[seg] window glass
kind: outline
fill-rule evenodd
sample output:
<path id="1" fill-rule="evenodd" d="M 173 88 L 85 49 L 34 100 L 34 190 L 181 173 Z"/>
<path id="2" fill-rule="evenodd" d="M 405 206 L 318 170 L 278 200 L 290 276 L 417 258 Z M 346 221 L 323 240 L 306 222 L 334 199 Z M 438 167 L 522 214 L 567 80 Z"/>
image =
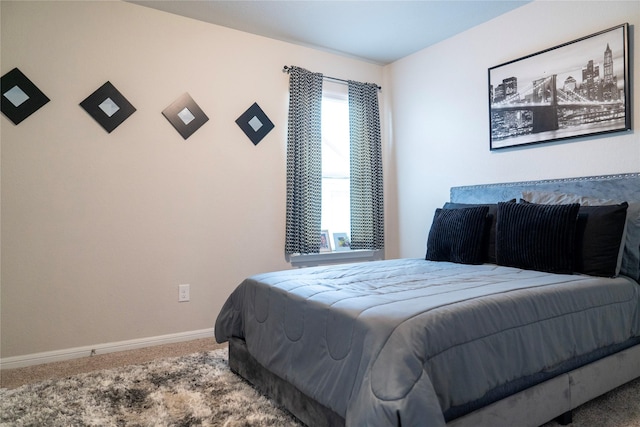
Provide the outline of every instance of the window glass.
<path id="1" fill-rule="evenodd" d="M 349 129 L 348 90 L 347 85 L 334 84 L 325 82 L 323 91 L 322 110 L 322 210 L 321 229 L 329 231 L 331 240 L 333 233 L 350 233 L 350 175 L 349 171 L 350 163 Z"/>

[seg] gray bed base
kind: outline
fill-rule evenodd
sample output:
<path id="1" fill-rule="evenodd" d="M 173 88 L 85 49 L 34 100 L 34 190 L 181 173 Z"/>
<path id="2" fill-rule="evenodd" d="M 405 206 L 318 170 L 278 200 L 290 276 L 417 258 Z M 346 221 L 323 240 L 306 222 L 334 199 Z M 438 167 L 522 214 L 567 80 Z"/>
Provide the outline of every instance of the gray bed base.
<path id="1" fill-rule="evenodd" d="M 640 344 L 551 379 L 448 422 L 446 426 L 459 427 L 539 426 L 553 419 L 564 425 L 571 422 L 571 411 L 579 406 L 640 376 Z M 305 425 L 313 427 L 340 427 L 345 425 L 345 420 L 335 412 L 307 396 L 290 384 L 262 366 L 250 354 L 243 339 L 233 338 L 229 343 L 229 364 L 232 371 L 245 379 L 261 392 L 286 409 Z"/>
<path id="2" fill-rule="evenodd" d="M 640 377 L 640 344 L 639 344 L 555 377 L 507 397 L 448 422 L 447 426 L 456 427 L 539 426 L 555 418 L 562 424 L 570 424 L 572 410 L 589 401 L 628 382 Z M 451 201 L 459 203 L 493 203 L 520 197 L 522 190 L 534 190 L 572 193 L 601 198 L 640 203 L 640 173 L 550 180 L 451 187 Z M 229 363 L 231 370 L 245 379 L 266 395 L 285 408 L 306 425 L 314 427 L 337 427 L 345 425 L 345 420 L 338 414 L 299 391 L 291 384 L 280 378 L 258 363 L 247 350 L 245 342 L 240 338 L 233 338 L 229 343 Z"/>

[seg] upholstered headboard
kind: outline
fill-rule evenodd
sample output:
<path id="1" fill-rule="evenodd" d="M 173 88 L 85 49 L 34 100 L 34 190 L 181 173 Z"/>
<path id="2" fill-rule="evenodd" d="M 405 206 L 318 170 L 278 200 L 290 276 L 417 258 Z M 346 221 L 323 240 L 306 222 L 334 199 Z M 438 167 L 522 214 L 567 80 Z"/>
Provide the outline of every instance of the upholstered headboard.
<path id="1" fill-rule="evenodd" d="M 470 204 L 490 204 L 513 199 L 519 200 L 525 191 L 531 191 L 547 193 L 560 193 L 590 198 L 598 200 L 604 199 L 617 202 L 628 202 L 625 232 L 623 239 L 623 248 L 619 272 L 640 282 L 640 173 L 625 174 L 522 182 L 505 183 L 452 187 L 450 191 L 450 200 L 455 203 Z M 596 222 L 592 225 L 597 229 L 601 228 L 603 223 Z M 575 196 L 561 197 L 566 201 Z M 552 199 L 558 200 L 555 195 L 551 195 Z M 611 203 L 602 202 L 606 205 Z"/>
<path id="2" fill-rule="evenodd" d="M 626 174 L 560 179 L 490 184 L 452 187 L 450 191 L 450 201 L 458 203 L 491 203 L 520 198 L 523 190 L 532 190 L 557 192 L 577 194 L 591 197 L 631 202 L 640 202 L 640 173 L 629 173 Z"/>

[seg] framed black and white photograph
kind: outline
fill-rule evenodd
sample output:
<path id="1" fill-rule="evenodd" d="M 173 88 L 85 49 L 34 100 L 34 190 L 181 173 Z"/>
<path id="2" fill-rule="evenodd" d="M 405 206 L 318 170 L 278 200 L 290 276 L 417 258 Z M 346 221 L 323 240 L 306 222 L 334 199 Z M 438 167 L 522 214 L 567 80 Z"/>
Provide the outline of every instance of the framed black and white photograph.
<path id="1" fill-rule="evenodd" d="M 330 252 L 332 251 L 330 238 L 329 235 L 329 231 L 327 230 L 321 230 L 320 241 L 320 252 Z"/>
<path id="2" fill-rule="evenodd" d="M 186 140 L 203 125 L 210 119 L 188 93 L 184 93 L 161 112 L 165 117 L 173 126 L 180 135 Z"/>
<path id="3" fill-rule="evenodd" d="M 629 130 L 631 129 L 629 58 L 628 50 L 628 24 L 621 25 L 512 61 L 488 69 L 489 87 L 490 143 L 491 150 Z"/>

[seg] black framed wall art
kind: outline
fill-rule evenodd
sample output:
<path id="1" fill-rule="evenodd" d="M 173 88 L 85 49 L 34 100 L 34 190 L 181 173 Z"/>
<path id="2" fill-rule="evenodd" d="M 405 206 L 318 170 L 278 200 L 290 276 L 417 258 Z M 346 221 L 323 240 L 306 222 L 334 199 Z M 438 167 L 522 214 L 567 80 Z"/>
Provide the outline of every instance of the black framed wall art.
<path id="1" fill-rule="evenodd" d="M 184 93 L 161 112 L 165 117 L 173 126 L 180 135 L 186 140 L 196 131 L 210 119 L 188 93 Z"/>
<path id="2" fill-rule="evenodd" d="M 107 81 L 79 104 L 89 115 L 109 133 L 110 133 L 121 124 L 136 111 L 135 107 L 115 88 L 111 82 Z"/>
<path id="3" fill-rule="evenodd" d="M 631 129 L 629 55 L 629 27 L 627 23 L 521 58 L 488 69 L 489 88 L 490 150 L 624 131 Z"/>
<path id="4" fill-rule="evenodd" d="M 50 101 L 50 100 L 40 89 L 16 67 L 1 77 L 0 84 L 2 93 L 1 102 L 1 112 L 16 125 L 17 125 Z"/>
<path id="5" fill-rule="evenodd" d="M 253 103 L 236 121 L 236 123 L 255 146 L 274 128 L 274 125 L 257 103 Z"/>

